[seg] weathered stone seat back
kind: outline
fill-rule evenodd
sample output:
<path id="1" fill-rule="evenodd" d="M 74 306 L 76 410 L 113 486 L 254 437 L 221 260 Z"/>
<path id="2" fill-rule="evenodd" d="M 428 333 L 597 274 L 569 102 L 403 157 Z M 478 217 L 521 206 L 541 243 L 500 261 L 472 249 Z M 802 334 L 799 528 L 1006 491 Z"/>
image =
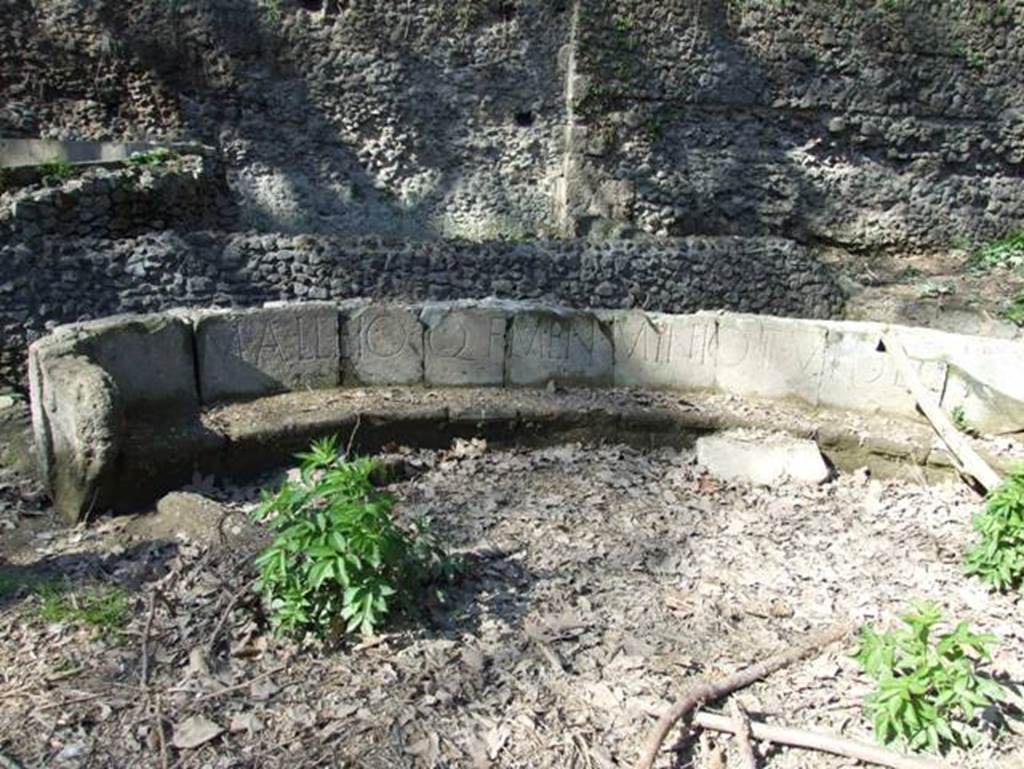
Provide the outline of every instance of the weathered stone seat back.
<path id="1" fill-rule="evenodd" d="M 73 521 L 93 510 L 131 508 L 187 479 L 204 458 L 218 454 L 231 439 L 203 420 L 211 406 L 292 391 L 385 385 L 526 387 L 567 386 L 711 390 L 745 396 L 792 399 L 810 405 L 916 418 L 916 406 L 880 341 L 887 328 L 879 324 L 805 320 L 711 312 L 671 315 L 636 311 L 576 310 L 533 303 L 486 300 L 406 305 L 357 300 L 342 302 L 283 303 L 242 310 L 171 311 L 162 315 L 117 317 L 59 328 L 30 347 L 33 417 L 40 462 L 58 510 Z M 1024 378 L 1021 374 L 1020 343 L 894 326 L 926 387 L 949 412 L 960 407 L 971 424 L 989 433 L 1024 430 Z"/>

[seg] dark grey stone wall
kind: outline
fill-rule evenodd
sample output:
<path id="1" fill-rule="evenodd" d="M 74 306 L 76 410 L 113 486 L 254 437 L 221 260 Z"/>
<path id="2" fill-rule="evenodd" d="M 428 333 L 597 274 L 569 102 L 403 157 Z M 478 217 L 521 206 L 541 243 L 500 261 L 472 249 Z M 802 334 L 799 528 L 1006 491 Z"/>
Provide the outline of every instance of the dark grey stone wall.
<path id="1" fill-rule="evenodd" d="M 0 133 L 69 137 L 200 139 L 218 148 L 225 157 L 227 182 L 249 226 L 271 231 L 459 237 L 475 239 L 582 234 L 782 236 L 853 251 L 909 251 L 1000 237 L 1024 224 L 1024 4 L 962 0 L 427 0 L 405 3 L 370 0 L 279 0 L 279 17 L 255 0 L 7 1 L 0 31 Z"/>
<path id="2" fill-rule="evenodd" d="M 631 307 L 677 312 L 721 308 L 748 312 L 822 318 L 838 314 L 843 301 L 828 269 L 810 257 L 804 247 L 782 239 L 705 238 L 617 241 L 593 244 L 576 241 L 472 242 L 272 235 L 201 232 L 182 234 L 168 232 L 115 240 L 50 238 L 28 247 L 24 242 L 0 248 L 0 372 L 9 383 L 22 382 L 26 345 L 56 324 L 127 312 L 149 312 L 177 306 L 250 306 L 276 300 L 311 300 L 381 297 L 417 300 L 484 297 L 541 298 L 576 307 Z"/>
<path id="3" fill-rule="evenodd" d="M 214 158 L 191 155 L 172 159 L 157 165 L 124 165 L 117 167 L 73 166 L 73 178 L 66 180 L 46 179 L 0 193 L 0 243 L 22 241 L 31 244 L 48 237 L 85 238 L 117 238 L 168 228 L 186 229 L 231 226 L 236 216 L 235 206 L 225 189 Z M 37 177 L 39 171 L 30 167 L 17 169 L 20 175 L 32 170 Z"/>

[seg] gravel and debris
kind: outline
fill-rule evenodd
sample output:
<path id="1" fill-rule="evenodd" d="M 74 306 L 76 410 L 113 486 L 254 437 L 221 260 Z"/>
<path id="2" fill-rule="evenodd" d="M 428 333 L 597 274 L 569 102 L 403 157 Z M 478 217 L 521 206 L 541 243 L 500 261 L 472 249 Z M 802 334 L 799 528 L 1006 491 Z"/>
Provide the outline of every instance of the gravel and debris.
<path id="1" fill-rule="evenodd" d="M 192 489 L 213 498 L 223 510 L 216 526 L 140 516 L 103 519 L 86 528 L 35 527 L 25 538 L 0 540 L 0 752 L 29 768 L 137 767 L 231 769 L 245 767 L 631 767 L 658 714 L 698 675 L 723 676 L 837 621 L 891 621 L 917 599 L 933 599 L 951 616 L 1000 637 L 990 668 L 1009 682 L 1024 681 L 1024 610 L 1020 596 L 994 594 L 962 574 L 960 560 L 979 499 L 961 485 L 928 486 L 852 473 L 819 486 L 782 483 L 772 488 L 727 483 L 705 476 L 688 450 L 566 444 L 540 449 L 493 449 L 481 441 L 458 441 L 446 451 L 398 450 L 406 478 L 393 486 L 403 518 L 428 514 L 453 549 L 466 554 L 467 570 L 443 605 L 427 604 L 421 617 L 400 619 L 379 636 L 334 647 L 274 639 L 248 586 L 254 574 L 251 558 L 267 535 L 247 520 L 259 486 L 220 488 L 205 482 Z M 738 693 L 746 708 L 772 722 L 871 739 L 860 703 L 870 684 L 849 657 L 849 642 Z M 41 618 L 34 584 L 59 577 L 77 586 L 117 586 L 128 596 L 129 619 L 121 629 L 107 632 Z M 950 766 L 992 769 L 1024 767 L 1024 726 L 1016 703 L 973 750 L 949 755 Z M 853 767 L 849 759 L 761 745 L 763 766 L 778 769 Z M 703 766 L 696 738 L 676 753 L 665 753 L 660 766 Z M 716 738 L 735 762 L 732 739 Z"/>

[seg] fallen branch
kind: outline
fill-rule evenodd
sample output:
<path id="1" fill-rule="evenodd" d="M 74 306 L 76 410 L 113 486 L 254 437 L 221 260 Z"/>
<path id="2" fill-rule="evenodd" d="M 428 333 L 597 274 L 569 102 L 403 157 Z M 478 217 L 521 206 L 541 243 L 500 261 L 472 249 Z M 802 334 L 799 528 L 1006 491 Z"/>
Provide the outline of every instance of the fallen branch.
<path id="1" fill-rule="evenodd" d="M 694 686 L 661 716 L 652 733 L 641 757 L 635 765 L 636 769 L 652 769 L 654 762 L 667 735 L 677 721 L 705 703 L 719 699 L 737 690 L 745 687 L 778 670 L 810 656 L 820 653 L 822 649 L 848 635 L 853 626 L 847 623 L 830 628 L 808 641 L 718 681 L 707 681 Z"/>
<path id="2" fill-rule="evenodd" d="M 787 727 L 774 726 L 754 721 L 748 723 L 754 738 L 780 744 L 830 753 L 893 769 L 946 769 L 946 764 L 932 759 L 904 756 L 873 744 L 828 734 Z M 701 711 L 695 714 L 693 723 L 705 729 L 736 734 L 736 725 L 731 717 Z"/>
<path id="3" fill-rule="evenodd" d="M 736 698 L 731 698 L 730 703 L 730 716 L 733 727 L 733 732 L 737 740 L 738 750 L 740 757 L 745 769 L 757 769 L 757 759 L 751 741 L 752 732 L 750 718 L 746 711 Z"/>
<path id="4" fill-rule="evenodd" d="M 986 463 L 954 426 L 939 405 L 937 398 L 924 387 L 913 367 L 905 349 L 895 333 L 890 331 L 883 334 L 882 340 L 886 350 L 893 358 L 900 376 L 917 403 L 918 407 L 965 473 L 973 477 L 986 491 L 990 491 L 1000 485 L 1002 480 L 1001 476 Z"/>

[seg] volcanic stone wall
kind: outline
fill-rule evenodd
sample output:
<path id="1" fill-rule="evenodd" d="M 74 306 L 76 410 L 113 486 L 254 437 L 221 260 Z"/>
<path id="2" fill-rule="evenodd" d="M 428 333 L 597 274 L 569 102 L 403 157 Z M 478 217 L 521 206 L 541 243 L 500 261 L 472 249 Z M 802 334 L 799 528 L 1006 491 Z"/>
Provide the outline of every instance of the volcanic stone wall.
<path id="1" fill-rule="evenodd" d="M 633 307 L 676 312 L 721 308 L 749 312 L 823 318 L 837 314 L 843 300 L 829 270 L 794 242 L 780 239 L 692 238 L 654 240 L 486 242 L 383 239 L 197 232 L 186 235 L 170 232 L 120 239 L 49 239 L 0 247 L 0 333 L 3 377 L 9 382 L 23 382 L 26 345 L 56 324 L 124 312 L 152 312 L 174 306 L 251 306 L 278 300 L 333 300 L 364 296 L 418 300 L 479 297 L 542 298 L 573 306 Z"/>
<path id="2" fill-rule="evenodd" d="M 370 0 L 144 0 L 128 3 L 105 0 L 9 0 L 0 29 L 0 133 L 64 137 L 199 139 L 220 149 L 227 163 L 227 181 L 250 227 L 276 231 L 490 238 L 561 235 L 767 235 L 856 251 L 924 249 L 1003 236 L 1024 222 L 1024 4 L 1009 1 L 917 0 L 419 0 L 409 3 Z"/>
<path id="3" fill-rule="evenodd" d="M 123 165 L 110 168 L 85 166 L 67 167 L 74 178 L 64 181 L 50 179 L 0 194 L 0 243 L 26 242 L 33 249 L 38 241 L 47 238 L 118 238 L 169 227 L 185 229 L 230 225 L 234 220 L 234 205 L 225 191 L 217 172 L 218 164 L 214 158 L 190 155 L 170 159 L 158 165 Z"/>

